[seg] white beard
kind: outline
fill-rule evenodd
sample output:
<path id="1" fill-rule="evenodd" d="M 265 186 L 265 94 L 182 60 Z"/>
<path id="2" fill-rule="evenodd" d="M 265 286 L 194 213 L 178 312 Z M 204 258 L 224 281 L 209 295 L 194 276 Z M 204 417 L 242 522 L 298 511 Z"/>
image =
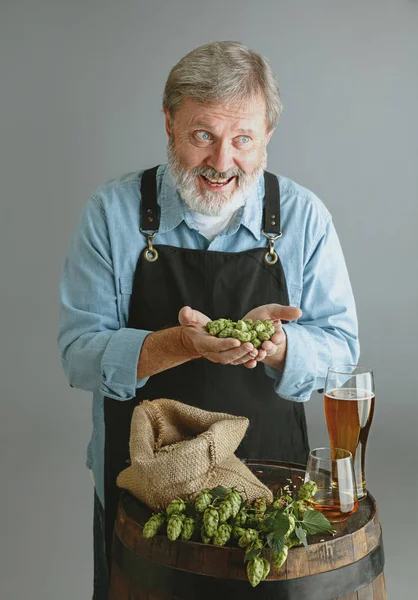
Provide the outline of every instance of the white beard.
<path id="1" fill-rule="evenodd" d="M 189 171 L 181 163 L 175 151 L 173 135 L 170 135 L 167 151 L 168 165 L 179 194 L 191 210 L 207 216 L 228 216 L 246 204 L 249 192 L 255 184 L 266 167 L 267 161 L 267 153 L 265 149 L 259 166 L 249 174 L 245 174 L 241 169 L 232 169 L 221 175 L 209 167 L 198 167 Z M 238 175 L 238 189 L 231 194 L 206 190 L 202 193 L 198 188 L 196 179 L 201 174 L 206 174 L 210 177 L 217 178 L 227 178 Z"/>

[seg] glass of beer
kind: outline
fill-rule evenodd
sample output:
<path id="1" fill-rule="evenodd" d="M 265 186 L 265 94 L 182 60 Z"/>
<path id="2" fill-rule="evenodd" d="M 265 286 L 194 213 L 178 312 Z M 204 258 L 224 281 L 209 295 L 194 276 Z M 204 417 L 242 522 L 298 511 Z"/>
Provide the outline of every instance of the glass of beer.
<path id="1" fill-rule="evenodd" d="M 348 450 L 353 456 L 358 498 L 360 500 L 367 496 L 365 471 L 366 449 L 369 432 L 374 413 L 375 401 L 375 392 L 373 372 L 371 369 L 357 365 L 337 365 L 329 368 L 325 384 L 324 395 L 324 405 L 325 417 L 331 446 Z"/>
<path id="2" fill-rule="evenodd" d="M 312 499 L 314 509 L 320 511 L 331 522 L 340 522 L 345 520 L 357 510 L 358 506 L 357 492 L 352 455 L 348 450 L 337 448 L 318 448 L 310 451 L 305 474 L 305 481 L 313 481 L 318 485 L 318 490 Z"/>

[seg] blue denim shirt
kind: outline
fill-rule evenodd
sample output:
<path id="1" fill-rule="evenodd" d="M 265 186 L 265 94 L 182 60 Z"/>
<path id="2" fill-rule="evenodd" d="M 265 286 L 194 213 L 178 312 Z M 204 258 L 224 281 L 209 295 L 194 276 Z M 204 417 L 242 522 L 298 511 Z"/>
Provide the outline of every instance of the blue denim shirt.
<path id="1" fill-rule="evenodd" d="M 136 389 L 145 385 L 147 378 L 138 381 L 136 377 L 138 360 L 143 342 L 150 332 L 126 328 L 134 274 L 138 258 L 147 242 L 139 230 L 141 172 L 134 172 L 108 182 L 94 193 L 85 206 L 71 243 L 62 273 L 60 330 L 58 340 L 64 369 L 71 386 L 93 392 L 93 431 L 88 450 L 87 466 L 92 469 L 99 498 L 104 504 L 104 441 L 103 396 L 123 401 L 134 398 Z M 287 356 L 283 373 L 260 363 L 256 368 L 265 369 L 278 395 L 291 401 L 302 402 L 309 399 L 313 390 L 323 387 L 328 366 L 336 363 L 357 362 L 359 350 L 355 304 L 341 247 L 329 213 L 323 204 L 314 194 L 285 177 L 279 177 L 281 197 L 281 228 L 284 235 L 274 243 L 285 272 L 291 306 L 299 306 L 304 312 L 299 320 L 284 325 L 287 338 Z M 162 165 L 157 172 L 158 201 L 161 207 L 160 229 L 154 240 L 155 244 L 227 252 L 238 252 L 257 247 L 267 247 L 267 240 L 262 234 L 262 218 L 264 199 L 264 178 L 260 178 L 245 206 L 239 210 L 227 229 L 210 242 L 198 231 L 191 214 L 177 192 L 168 168 Z M 220 315 L 207 315 L 214 319 Z"/>

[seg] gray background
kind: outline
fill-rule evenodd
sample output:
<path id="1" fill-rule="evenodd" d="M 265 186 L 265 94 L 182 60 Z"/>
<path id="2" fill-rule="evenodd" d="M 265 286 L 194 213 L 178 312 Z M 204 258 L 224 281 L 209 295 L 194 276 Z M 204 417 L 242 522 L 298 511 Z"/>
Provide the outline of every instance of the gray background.
<path id="1" fill-rule="evenodd" d="M 290 2 L 275 0 L 184 0 L 170 3 L 161 1 L 2 0 L 0 17 L 1 119 L 1 211 L 0 228 L 2 418 L 1 423 L 1 599 L 86 599 L 92 596 L 92 484 L 84 466 L 86 445 L 90 436 L 90 394 L 70 389 L 62 373 L 56 345 L 59 273 L 82 206 L 94 188 L 115 175 L 164 162 L 166 141 L 159 99 L 169 70 L 188 50 L 212 40 L 237 39 L 266 55 L 277 73 L 286 111 L 269 147 L 269 167 L 316 191 L 332 212 L 346 257 L 358 306 L 362 347 L 361 362 L 376 368 L 377 403 L 368 452 L 368 487 L 378 501 L 384 532 L 388 596 L 415 597 L 417 513 L 416 501 L 417 419 L 417 287 L 418 29 L 418 2 L 403 0 L 305 0 Z M 321 397 L 316 393 L 307 406 L 312 447 L 325 444 L 326 437 Z"/>

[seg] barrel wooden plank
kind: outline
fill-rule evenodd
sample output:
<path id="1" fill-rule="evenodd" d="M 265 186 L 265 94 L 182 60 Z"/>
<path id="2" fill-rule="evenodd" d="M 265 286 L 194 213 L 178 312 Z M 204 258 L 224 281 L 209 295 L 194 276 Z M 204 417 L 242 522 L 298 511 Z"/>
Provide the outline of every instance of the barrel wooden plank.
<path id="1" fill-rule="evenodd" d="M 364 527 L 355 532 L 352 537 L 353 549 L 353 557 L 355 561 L 357 561 L 368 553 L 368 549 L 366 533 Z"/>
<path id="2" fill-rule="evenodd" d="M 374 597 L 372 585 L 368 585 L 361 588 L 357 591 L 357 596 L 358 600 L 374 600 L 375 597 Z"/>
<path id="3" fill-rule="evenodd" d="M 310 574 L 321 573 L 343 567 L 350 564 L 354 561 L 351 539 L 346 540 L 343 538 L 339 538 L 333 543 L 320 543 L 309 546 L 308 555 Z"/>
<path id="4" fill-rule="evenodd" d="M 126 599 L 130 598 L 130 582 L 114 562 L 111 569 L 111 576 L 109 598 L 122 598 Z"/>
<path id="5" fill-rule="evenodd" d="M 383 573 L 382 573 L 373 581 L 372 585 L 373 587 L 374 599 L 376 600 L 385 599 L 387 595 L 386 589 L 385 578 Z"/>
<path id="6" fill-rule="evenodd" d="M 292 548 L 289 552 L 288 558 L 286 562 L 287 564 L 287 579 L 293 579 L 299 577 L 304 577 L 310 575 L 309 564 L 307 558 L 305 549 L 297 547 L 298 548 Z"/>
<path id="7" fill-rule="evenodd" d="M 364 528 L 367 541 L 367 546 L 369 552 L 373 550 L 379 543 L 381 532 L 380 526 L 374 517 L 370 522 L 366 524 Z"/>

